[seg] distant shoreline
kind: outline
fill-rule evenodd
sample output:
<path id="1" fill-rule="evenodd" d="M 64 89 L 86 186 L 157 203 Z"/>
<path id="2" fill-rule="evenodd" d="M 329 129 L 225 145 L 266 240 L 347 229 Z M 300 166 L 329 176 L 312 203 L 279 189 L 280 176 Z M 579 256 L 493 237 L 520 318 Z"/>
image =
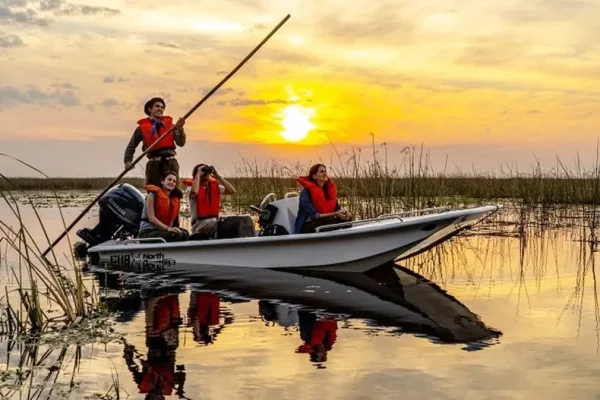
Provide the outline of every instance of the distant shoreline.
<path id="1" fill-rule="evenodd" d="M 436 176 L 387 176 L 383 174 L 375 174 L 371 176 L 363 176 L 355 178 L 333 178 L 337 184 L 340 198 L 369 199 L 383 203 L 399 198 L 418 200 L 413 203 L 445 203 L 444 198 L 463 199 L 468 203 L 485 200 L 506 199 L 531 204 L 591 204 L 595 205 L 600 203 L 600 179 L 586 178 L 519 177 Z M 78 190 L 101 191 L 115 179 L 111 177 L 99 178 L 53 178 L 49 179 L 21 177 L 0 179 L 0 191 L 51 191 Z M 255 203 L 269 193 L 275 193 L 279 199 L 292 190 L 299 192 L 301 188 L 292 177 L 254 177 L 226 178 L 237 188 L 236 200 L 246 203 Z M 144 178 L 124 178 L 119 183 L 129 183 L 143 192 Z"/>

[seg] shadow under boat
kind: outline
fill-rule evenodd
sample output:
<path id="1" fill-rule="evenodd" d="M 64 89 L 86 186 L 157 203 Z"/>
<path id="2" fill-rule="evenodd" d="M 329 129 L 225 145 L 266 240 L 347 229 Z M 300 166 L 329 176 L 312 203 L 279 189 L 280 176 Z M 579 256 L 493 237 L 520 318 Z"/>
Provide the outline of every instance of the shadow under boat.
<path id="1" fill-rule="evenodd" d="M 218 292 L 225 298 L 245 297 L 255 299 L 289 303 L 335 314 L 346 314 L 354 318 L 362 318 L 381 326 L 398 328 L 398 332 L 425 335 L 449 343 L 485 342 L 503 335 L 500 331 L 487 326 L 480 318 L 457 299 L 426 278 L 394 263 L 387 263 L 365 273 L 348 273 L 308 270 L 299 271 L 229 267 L 208 267 L 196 266 L 192 269 L 185 265 L 178 264 L 178 268 L 170 270 L 168 276 L 159 275 L 160 279 L 177 279 L 181 282 L 198 285 L 203 289 Z"/>

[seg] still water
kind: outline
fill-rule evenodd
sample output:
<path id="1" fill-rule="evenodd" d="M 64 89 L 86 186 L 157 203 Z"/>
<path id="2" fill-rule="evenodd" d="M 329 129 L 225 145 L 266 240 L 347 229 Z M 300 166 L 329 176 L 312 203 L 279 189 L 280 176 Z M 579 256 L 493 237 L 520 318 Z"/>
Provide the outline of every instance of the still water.
<path id="1" fill-rule="evenodd" d="M 112 331 L 104 340 L 66 339 L 67 334 L 55 335 L 50 342 L 36 347 L 4 340 L 0 345 L 3 366 L 0 378 L 0 398 L 38 398 L 101 399 L 116 398 L 145 399 L 302 399 L 306 398 L 351 399 L 600 399 L 599 313 L 595 266 L 597 259 L 584 218 L 545 216 L 544 221 L 528 220 L 525 225 L 509 223 L 511 210 L 494 223 L 490 222 L 402 265 L 385 265 L 366 274 L 313 273 L 309 276 L 274 271 L 200 270 L 195 275 L 174 280 L 164 276 L 117 273 L 86 265 L 87 285 L 92 285 L 114 313 Z M 62 224 L 58 210 L 50 206 L 38 210 L 52 239 L 60 233 Z M 77 194 L 63 210 L 67 224 L 81 212 L 89 195 Z M 23 206 L 24 220 L 35 238 L 45 244 L 37 218 Z M 7 266 L 11 261 L 1 241 L 3 285 L 15 285 Z M 12 218 L 5 204 L 1 204 L 0 220 Z M 69 258 L 67 241 L 61 244 L 64 259 Z M 93 213 L 80 226 L 93 226 Z"/>

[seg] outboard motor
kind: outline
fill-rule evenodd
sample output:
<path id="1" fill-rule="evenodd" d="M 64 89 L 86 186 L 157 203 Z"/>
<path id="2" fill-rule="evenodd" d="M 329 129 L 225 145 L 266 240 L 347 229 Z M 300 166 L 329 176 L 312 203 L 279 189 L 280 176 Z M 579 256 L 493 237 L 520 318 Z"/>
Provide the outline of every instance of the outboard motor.
<path id="1" fill-rule="evenodd" d="M 138 233 L 145 199 L 142 193 L 132 185 L 125 183 L 113 187 L 102 196 L 98 202 L 99 208 L 99 221 L 93 229 L 83 228 L 77 231 L 77 235 L 85 242 L 79 242 L 74 246 L 76 255 L 81 258 L 85 258 L 87 254 L 87 248 L 92 247 L 108 240 L 116 238 L 125 238 L 129 236 L 136 236 Z"/>

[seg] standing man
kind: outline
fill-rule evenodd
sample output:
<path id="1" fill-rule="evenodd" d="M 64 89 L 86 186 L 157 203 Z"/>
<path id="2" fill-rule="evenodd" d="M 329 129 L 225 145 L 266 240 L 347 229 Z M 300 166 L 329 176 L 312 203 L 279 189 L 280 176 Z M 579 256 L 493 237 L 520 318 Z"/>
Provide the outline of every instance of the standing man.
<path id="1" fill-rule="evenodd" d="M 163 115 L 166 105 L 163 99 L 158 97 L 154 97 L 147 102 L 144 107 L 144 113 L 149 116 L 138 121 L 138 126 L 135 130 L 125 150 L 124 159 L 125 169 L 131 169 L 134 154 L 136 149 L 140 142 L 143 142 L 142 151 L 144 151 L 173 126 L 172 117 Z M 186 136 L 183 128 L 185 120 L 180 118 L 175 125 L 174 129 L 155 146 L 153 147 L 151 152 L 147 154 L 148 160 L 146 167 L 146 181 L 145 185 L 153 185 L 160 186 L 163 175 L 168 171 L 173 171 L 179 174 L 179 165 L 176 159 L 176 146 L 183 147 L 186 141 Z"/>

